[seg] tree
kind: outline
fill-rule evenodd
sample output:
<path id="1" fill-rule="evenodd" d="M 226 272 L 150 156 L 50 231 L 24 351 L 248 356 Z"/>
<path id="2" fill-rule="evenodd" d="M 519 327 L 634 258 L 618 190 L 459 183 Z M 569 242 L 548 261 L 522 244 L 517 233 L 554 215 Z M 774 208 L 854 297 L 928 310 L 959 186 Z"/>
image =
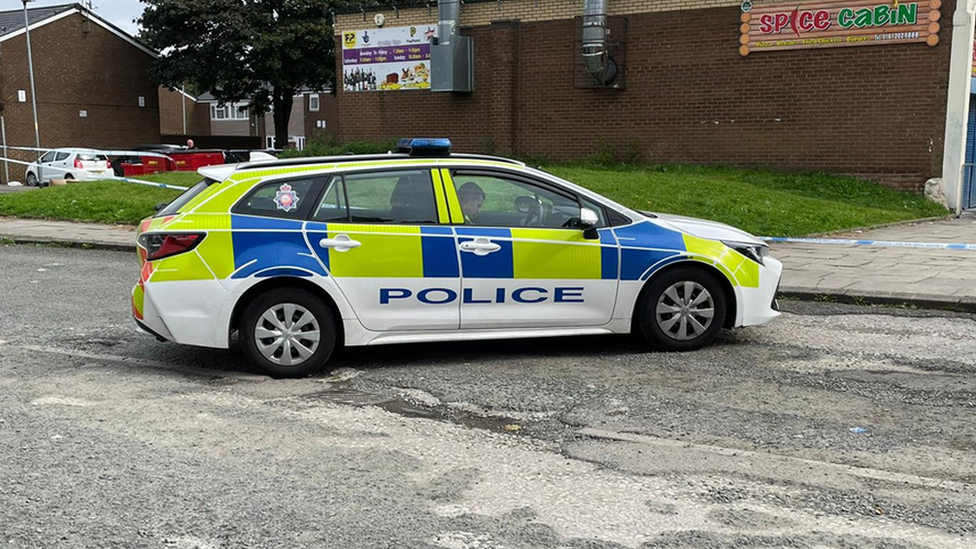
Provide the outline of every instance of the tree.
<path id="1" fill-rule="evenodd" d="M 248 101 L 253 114 L 261 115 L 273 110 L 276 145 L 282 149 L 288 144 L 288 124 L 295 93 L 305 87 L 319 90 L 335 86 L 334 37 L 329 15 L 331 7 L 327 0 L 139 0 L 147 5 L 139 22 L 143 30 L 140 36 L 146 43 L 161 53 L 150 68 L 150 76 L 158 84 L 174 89 L 188 81 L 210 91 L 220 103 Z"/>

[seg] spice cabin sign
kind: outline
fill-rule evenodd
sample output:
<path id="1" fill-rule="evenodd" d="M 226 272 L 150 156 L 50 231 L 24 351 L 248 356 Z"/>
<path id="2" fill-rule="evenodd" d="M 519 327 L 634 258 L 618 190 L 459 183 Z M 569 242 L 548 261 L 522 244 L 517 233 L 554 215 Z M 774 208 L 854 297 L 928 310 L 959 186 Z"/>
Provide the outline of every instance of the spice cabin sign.
<path id="1" fill-rule="evenodd" d="M 891 3 L 880 3 L 876 0 L 816 0 L 802 3 L 776 3 L 755 5 L 741 15 L 740 55 L 747 56 L 752 52 L 924 42 L 930 46 L 938 45 L 941 14 L 939 10 L 942 0 L 902 1 L 895 0 Z"/>

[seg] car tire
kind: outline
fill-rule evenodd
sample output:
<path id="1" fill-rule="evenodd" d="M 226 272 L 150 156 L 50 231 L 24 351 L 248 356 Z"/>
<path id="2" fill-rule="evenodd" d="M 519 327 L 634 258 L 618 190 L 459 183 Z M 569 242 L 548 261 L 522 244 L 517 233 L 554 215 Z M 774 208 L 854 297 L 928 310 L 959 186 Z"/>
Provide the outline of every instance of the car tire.
<path id="1" fill-rule="evenodd" d="M 26 181 L 27 185 L 31 187 L 35 187 L 38 186 L 38 180 L 35 174 L 31 172 L 28 172 L 26 176 Z"/>
<path id="2" fill-rule="evenodd" d="M 304 377 L 320 370 L 325 366 L 336 345 L 336 333 L 335 320 L 331 311 L 319 298 L 304 290 L 289 288 L 276 288 L 263 293 L 249 303 L 244 310 L 238 327 L 243 350 L 250 363 L 274 378 L 293 378 Z M 313 330 L 318 333 L 318 342 L 311 338 Z"/>
<path id="3" fill-rule="evenodd" d="M 702 348 L 714 339 L 724 324 L 727 307 L 725 293 L 715 276 L 701 269 L 692 267 L 677 267 L 663 273 L 646 286 L 642 292 L 635 311 L 635 331 L 655 348 L 664 351 L 690 351 Z"/>
<path id="4" fill-rule="evenodd" d="M 64 178 L 66 180 L 73 180 L 74 178 L 72 174 L 70 173 L 65 173 Z"/>

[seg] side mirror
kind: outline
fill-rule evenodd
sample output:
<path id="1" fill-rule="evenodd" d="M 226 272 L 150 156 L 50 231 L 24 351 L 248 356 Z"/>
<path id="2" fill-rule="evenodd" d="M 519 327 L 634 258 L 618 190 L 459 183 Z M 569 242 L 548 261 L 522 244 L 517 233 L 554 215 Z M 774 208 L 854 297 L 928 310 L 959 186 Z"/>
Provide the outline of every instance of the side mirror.
<path id="1" fill-rule="evenodd" d="M 579 227 L 583 232 L 584 239 L 600 239 L 596 227 L 599 223 L 599 218 L 595 211 L 586 208 L 581 208 Z"/>
<path id="2" fill-rule="evenodd" d="M 166 202 L 162 202 L 155 204 L 153 208 L 155 213 L 157 213 L 166 207 L 169 204 Z"/>

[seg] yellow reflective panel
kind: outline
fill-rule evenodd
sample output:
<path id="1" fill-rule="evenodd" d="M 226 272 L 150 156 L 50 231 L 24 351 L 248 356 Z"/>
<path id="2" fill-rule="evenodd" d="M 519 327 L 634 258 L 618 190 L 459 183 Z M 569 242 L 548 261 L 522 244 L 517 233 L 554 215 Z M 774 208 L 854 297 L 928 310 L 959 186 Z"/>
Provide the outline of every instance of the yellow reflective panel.
<path id="1" fill-rule="evenodd" d="M 154 262 L 154 270 L 151 276 L 151 282 L 198 280 L 212 279 L 213 276 L 207 266 L 195 252 L 192 251 Z"/>
<path id="2" fill-rule="evenodd" d="M 204 260 L 206 264 L 218 279 L 225 279 L 229 277 L 235 269 L 235 263 L 232 232 L 213 231 L 208 233 L 205 239 L 196 249 Z"/>
<path id="3" fill-rule="evenodd" d="M 132 297 L 132 305 L 137 314 L 141 318 L 144 313 L 144 291 L 141 283 L 134 286 Z"/>
<path id="4" fill-rule="evenodd" d="M 441 170 L 451 218 L 451 223 L 458 224 L 464 224 L 464 218 L 454 184 L 448 169 Z"/>
<path id="5" fill-rule="evenodd" d="M 343 252 L 333 249 L 329 249 L 329 263 L 331 274 L 336 277 L 380 277 L 423 278 L 423 257 L 420 227 L 412 226 L 349 224 L 329 223 L 327 227 L 329 239 L 341 234 L 347 235 L 353 240 L 360 242 L 362 246 Z"/>
<path id="6" fill-rule="evenodd" d="M 519 279 L 602 279 L 601 246 L 594 241 L 586 240 L 579 230 L 518 228 L 511 229 L 513 241 L 514 278 Z"/>
<path id="7" fill-rule="evenodd" d="M 740 285 L 746 287 L 759 287 L 759 265 L 718 241 L 702 239 L 684 233 L 683 237 L 687 251 L 697 256 L 693 259 L 706 261 L 713 264 L 728 277 L 733 285 Z"/>
<path id="8" fill-rule="evenodd" d="M 448 205 L 444 190 L 443 183 L 441 179 L 439 170 L 431 170 L 434 188 L 438 214 L 438 222 L 442 224 L 446 224 L 450 223 L 450 219 L 448 211 Z"/>

